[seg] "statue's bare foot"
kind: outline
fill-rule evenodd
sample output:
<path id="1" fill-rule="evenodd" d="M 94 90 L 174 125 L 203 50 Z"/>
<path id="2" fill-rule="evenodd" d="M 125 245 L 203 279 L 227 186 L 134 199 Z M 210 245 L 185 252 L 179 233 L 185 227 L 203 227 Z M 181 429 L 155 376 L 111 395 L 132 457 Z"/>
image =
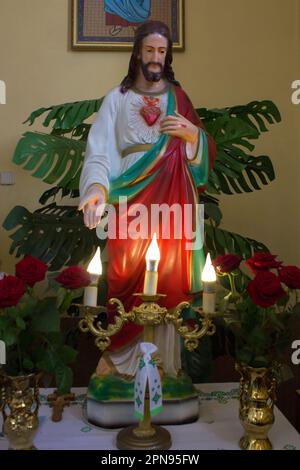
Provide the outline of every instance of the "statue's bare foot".
<path id="1" fill-rule="evenodd" d="M 106 359 L 105 355 L 103 355 L 99 361 L 96 370 L 96 374 L 100 376 L 103 376 L 110 375 L 115 373 L 115 369 L 111 362 Z"/>

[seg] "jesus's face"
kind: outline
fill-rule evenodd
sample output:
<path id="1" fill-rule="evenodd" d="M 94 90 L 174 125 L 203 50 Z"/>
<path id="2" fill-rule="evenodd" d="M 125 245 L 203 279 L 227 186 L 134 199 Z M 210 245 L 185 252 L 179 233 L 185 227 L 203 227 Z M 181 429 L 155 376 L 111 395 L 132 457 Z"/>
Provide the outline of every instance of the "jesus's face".
<path id="1" fill-rule="evenodd" d="M 141 68 L 143 73 L 146 80 L 152 82 L 157 82 L 161 79 L 163 75 L 166 57 L 168 46 L 168 40 L 163 36 L 157 33 L 149 35 L 143 39 L 141 51 L 140 56 L 141 64 Z"/>

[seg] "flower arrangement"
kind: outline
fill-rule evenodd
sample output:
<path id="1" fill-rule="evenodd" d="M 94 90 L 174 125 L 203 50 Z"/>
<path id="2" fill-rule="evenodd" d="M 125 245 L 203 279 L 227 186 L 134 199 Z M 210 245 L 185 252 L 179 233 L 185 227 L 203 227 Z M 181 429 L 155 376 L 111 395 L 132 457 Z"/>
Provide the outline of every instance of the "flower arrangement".
<path id="1" fill-rule="evenodd" d="M 48 276 L 48 283 L 46 295 L 38 296 L 36 284 L 45 279 L 49 267 L 42 261 L 32 256 L 27 256 L 15 265 L 15 275 L 2 275 L 0 281 L 0 339 L 4 341 L 6 348 L 7 363 L 4 371 L 11 376 L 22 375 L 40 371 L 54 375 L 59 394 L 69 392 L 72 382 L 72 371 L 69 366 L 75 359 L 77 352 L 71 347 L 64 343 L 64 337 L 60 327 L 61 314 L 67 311 L 73 299 L 80 295 L 79 289 L 86 286 L 90 283 L 90 277 L 87 271 L 79 266 L 72 266 L 68 267 L 55 277 Z"/>
<path id="2" fill-rule="evenodd" d="M 213 262 L 222 285 L 227 291 L 227 295 L 223 296 L 220 303 L 220 308 L 227 326 L 234 335 L 235 343 L 235 355 L 237 360 L 252 367 L 269 367 L 272 363 L 280 361 L 283 354 L 290 345 L 290 327 L 293 320 L 299 313 L 300 268 L 293 266 L 284 266 L 282 262 L 277 260 L 277 256 L 264 252 L 255 253 L 245 264 L 250 268 L 251 276 L 241 269 L 241 258 L 233 254 L 227 254 L 223 256 L 218 256 Z"/>

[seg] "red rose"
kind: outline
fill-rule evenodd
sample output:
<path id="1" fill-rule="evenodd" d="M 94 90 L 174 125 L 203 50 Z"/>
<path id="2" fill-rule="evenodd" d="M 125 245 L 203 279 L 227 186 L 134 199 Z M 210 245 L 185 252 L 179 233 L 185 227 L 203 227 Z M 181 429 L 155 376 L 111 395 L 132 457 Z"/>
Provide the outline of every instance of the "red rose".
<path id="1" fill-rule="evenodd" d="M 20 279 L 22 279 L 25 283 L 31 287 L 33 287 L 37 281 L 38 282 L 44 280 L 48 267 L 45 263 L 38 259 L 30 255 L 25 257 L 20 261 L 16 265 L 16 276 Z"/>
<path id="2" fill-rule="evenodd" d="M 23 295 L 25 291 L 24 282 L 20 279 L 14 276 L 9 275 L 4 277 L 4 278 L 0 280 L 0 308 L 13 306 L 17 305 L 20 299 Z"/>
<path id="3" fill-rule="evenodd" d="M 254 273 L 267 270 L 274 268 L 278 268 L 283 263 L 276 261 L 276 259 L 277 255 L 272 255 L 271 253 L 265 252 L 256 252 L 250 259 L 246 261 L 246 263 L 251 269 Z"/>
<path id="4" fill-rule="evenodd" d="M 275 304 L 279 299 L 285 295 L 284 289 L 283 291 L 279 278 L 274 274 L 268 271 L 262 271 L 257 273 L 256 277 L 251 281 L 249 283 L 247 287 L 248 292 L 252 299 L 255 304 L 265 308 L 269 307 Z"/>
<path id="5" fill-rule="evenodd" d="M 82 267 L 78 266 L 70 266 L 62 271 L 55 279 L 59 283 L 64 287 L 68 289 L 77 289 L 89 285 L 91 281 L 89 273 Z"/>
<path id="6" fill-rule="evenodd" d="M 294 266 L 285 266 L 280 268 L 278 271 L 280 280 L 288 287 L 292 289 L 300 289 L 300 270 L 298 267 Z"/>
<path id="7" fill-rule="evenodd" d="M 239 255 L 231 254 L 224 254 L 226 255 L 221 255 L 215 258 L 212 262 L 213 265 L 220 274 L 224 274 L 229 273 L 234 270 L 238 268 L 240 264 L 242 259 Z"/>

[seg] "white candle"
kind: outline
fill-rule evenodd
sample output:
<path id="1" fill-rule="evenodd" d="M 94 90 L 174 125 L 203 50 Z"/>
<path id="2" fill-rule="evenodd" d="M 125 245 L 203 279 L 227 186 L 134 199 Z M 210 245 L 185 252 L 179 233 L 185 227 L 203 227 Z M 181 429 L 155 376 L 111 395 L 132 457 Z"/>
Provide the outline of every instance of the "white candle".
<path id="1" fill-rule="evenodd" d="M 102 266 L 100 252 L 100 248 L 98 247 L 96 252 L 89 264 L 87 270 L 90 274 L 91 278 L 91 284 L 85 288 L 84 293 L 84 298 L 83 302 L 85 306 L 97 307 L 98 286 L 98 282 L 99 278 L 102 273 Z"/>
<path id="2" fill-rule="evenodd" d="M 203 299 L 202 308 L 204 313 L 210 314 L 215 312 L 216 294 L 216 275 L 215 270 L 212 264 L 210 254 L 208 253 L 203 271 L 201 277 L 203 285 Z"/>
<path id="3" fill-rule="evenodd" d="M 151 296 L 156 295 L 157 290 L 158 274 L 158 266 L 160 258 L 160 254 L 159 249 L 157 242 L 156 234 L 155 232 L 152 241 L 147 251 L 146 256 L 146 269 L 144 283 L 144 294 Z"/>

